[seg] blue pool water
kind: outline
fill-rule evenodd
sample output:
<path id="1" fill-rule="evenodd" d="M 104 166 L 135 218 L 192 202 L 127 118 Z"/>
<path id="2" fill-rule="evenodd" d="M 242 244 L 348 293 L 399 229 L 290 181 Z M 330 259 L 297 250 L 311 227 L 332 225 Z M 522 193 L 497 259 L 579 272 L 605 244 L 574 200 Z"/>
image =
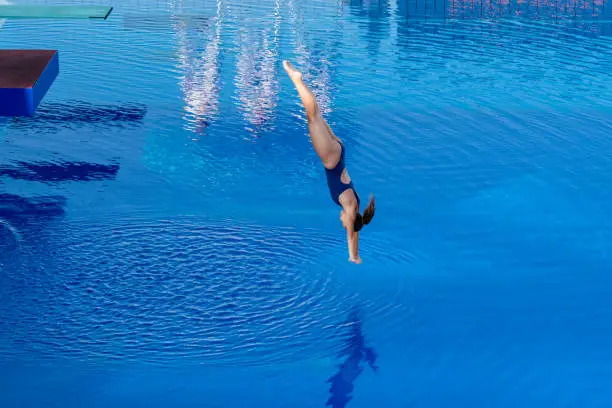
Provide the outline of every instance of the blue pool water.
<path id="1" fill-rule="evenodd" d="M 371 1 L 285 0 L 152 1 L 121 0 L 108 20 L 7 20 L 0 30 L 1 48 L 54 48 L 60 51 L 60 75 L 34 118 L 5 120 L 0 126 L 0 407 L 323 407 L 328 401 L 331 407 L 608 407 L 612 405 L 612 192 L 612 35 L 612 5 L 599 1 Z M 322 168 L 310 144 L 300 102 L 279 61 L 289 59 L 305 72 L 334 131 L 346 142 L 348 167 L 361 195 L 376 194 L 377 215 L 361 236 L 362 266 L 349 264 L 338 211 L 329 198 Z"/>

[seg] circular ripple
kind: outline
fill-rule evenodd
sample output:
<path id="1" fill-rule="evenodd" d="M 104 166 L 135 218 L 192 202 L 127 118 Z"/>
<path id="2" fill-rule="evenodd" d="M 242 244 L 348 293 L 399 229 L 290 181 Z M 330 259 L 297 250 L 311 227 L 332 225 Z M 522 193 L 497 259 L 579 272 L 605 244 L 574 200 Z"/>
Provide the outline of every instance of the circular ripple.
<path id="1" fill-rule="evenodd" d="M 354 276 L 360 270 L 346 267 L 344 235 L 326 236 L 314 230 L 301 231 L 291 228 L 270 228 L 191 220 L 155 222 L 136 222 L 91 226 L 74 222 L 61 225 L 46 237 L 44 245 L 33 236 L 24 239 L 25 262 L 9 271 L 11 308 L 0 306 L 0 317 L 11 330 L 2 334 L 11 340 L 0 353 L 37 359 L 61 357 L 94 360 L 132 359 L 167 365 L 177 362 L 203 364 L 264 364 L 322 358 L 338 352 L 343 346 L 337 338 L 338 330 L 354 307 L 359 306 L 367 312 L 370 320 L 386 320 L 390 314 L 397 314 L 400 285 L 385 278 L 396 294 L 380 286 L 374 291 L 360 290 L 355 279 L 340 281 L 344 267 Z M 388 243 L 368 242 L 365 258 L 388 250 Z M 390 257 L 388 265 L 405 264 L 406 256 L 400 254 Z"/>

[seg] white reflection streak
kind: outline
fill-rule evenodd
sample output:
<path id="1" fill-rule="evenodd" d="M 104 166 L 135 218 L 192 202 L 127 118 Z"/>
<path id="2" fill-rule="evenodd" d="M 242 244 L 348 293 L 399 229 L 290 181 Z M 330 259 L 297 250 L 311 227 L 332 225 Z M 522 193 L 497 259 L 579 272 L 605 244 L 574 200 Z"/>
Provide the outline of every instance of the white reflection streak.
<path id="1" fill-rule="evenodd" d="M 7 5 L 12 4 L 8 1 L 6 0 L 0 0 L 0 5 Z M 0 19 L 0 27 L 1 29 L 7 19 Z"/>
<path id="2" fill-rule="evenodd" d="M 320 62 L 321 66 L 317 73 L 313 63 L 313 58 L 308 48 L 305 43 L 303 33 L 299 27 L 298 14 L 295 7 L 294 0 L 289 0 L 288 5 L 291 18 L 291 24 L 294 28 L 296 39 L 296 67 L 302 71 L 305 81 L 308 83 L 316 97 L 321 113 L 325 115 L 331 112 L 332 99 L 330 87 L 331 79 L 329 71 L 329 62 L 323 57 Z"/>
<path id="3" fill-rule="evenodd" d="M 180 84 L 186 104 L 184 108 L 187 113 L 184 118 L 191 125 L 189 129 L 202 134 L 209 122 L 219 111 L 219 93 L 220 71 L 219 64 L 221 44 L 221 34 L 223 13 L 222 0 L 217 0 L 216 20 L 206 46 L 199 57 L 192 55 L 199 46 L 200 37 L 196 35 L 196 42 L 193 46 L 190 42 L 190 29 L 185 21 L 179 21 L 176 31 L 178 38 L 178 58 L 180 67 L 184 74 L 180 80 Z"/>
<path id="4" fill-rule="evenodd" d="M 241 109 L 245 120 L 257 129 L 269 122 L 277 105 L 278 99 L 278 70 L 277 72 L 280 20 L 280 0 L 275 0 L 274 21 L 272 32 L 272 40 L 270 41 L 267 28 L 262 31 L 261 40 L 251 38 L 250 31 L 247 27 L 238 38 L 241 44 L 237 59 L 235 82 Z"/>
<path id="5" fill-rule="evenodd" d="M 389 3 L 390 27 L 390 43 L 392 47 L 397 46 L 398 18 L 398 0 L 390 0 Z"/>

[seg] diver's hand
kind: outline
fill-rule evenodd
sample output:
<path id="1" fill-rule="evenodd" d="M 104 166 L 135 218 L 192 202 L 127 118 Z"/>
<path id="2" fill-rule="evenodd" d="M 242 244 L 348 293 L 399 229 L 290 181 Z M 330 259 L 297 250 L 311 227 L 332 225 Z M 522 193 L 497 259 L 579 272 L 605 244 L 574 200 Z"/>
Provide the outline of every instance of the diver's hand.
<path id="1" fill-rule="evenodd" d="M 355 258 L 349 258 L 349 261 L 356 264 L 360 264 L 362 263 L 362 259 L 358 256 Z"/>

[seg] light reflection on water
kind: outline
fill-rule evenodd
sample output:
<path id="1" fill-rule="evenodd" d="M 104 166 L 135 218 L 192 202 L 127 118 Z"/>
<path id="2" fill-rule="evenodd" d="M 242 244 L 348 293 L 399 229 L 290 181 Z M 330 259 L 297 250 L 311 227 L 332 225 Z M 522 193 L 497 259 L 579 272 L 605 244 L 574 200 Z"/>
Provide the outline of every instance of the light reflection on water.
<path id="1" fill-rule="evenodd" d="M 218 114 L 219 106 L 218 96 L 220 84 L 219 61 L 221 50 L 221 34 L 223 26 L 224 6 L 223 1 L 219 0 L 215 16 L 210 28 L 190 30 L 185 22 L 178 20 L 174 27 L 176 33 L 178 48 L 177 52 L 179 65 L 182 75 L 180 80 L 185 102 L 185 118 L 189 129 L 197 134 L 203 133 L 211 120 Z"/>

